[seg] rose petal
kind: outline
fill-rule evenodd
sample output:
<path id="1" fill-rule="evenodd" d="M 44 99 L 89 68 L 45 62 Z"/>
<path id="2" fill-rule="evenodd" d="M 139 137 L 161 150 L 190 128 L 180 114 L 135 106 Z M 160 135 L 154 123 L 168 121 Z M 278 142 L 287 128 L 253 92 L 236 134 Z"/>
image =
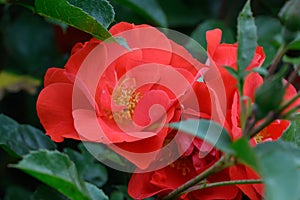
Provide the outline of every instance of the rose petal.
<path id="1" fill-rule="evenodd" d="M 53 83 L 47 87 L 42 90 L 38 98 L 37 103 L 37 112 L 40 120 L 46 130 L 47 133 L 54 141 L 59 142 L 63 141 L 63 138 L 67 137 L 68 138 L 79 139 L 78 135 L 75 129 L 74 129 L 72 113 L 72 90 L 73 88 L 71 84 L 63 83 Z"/>

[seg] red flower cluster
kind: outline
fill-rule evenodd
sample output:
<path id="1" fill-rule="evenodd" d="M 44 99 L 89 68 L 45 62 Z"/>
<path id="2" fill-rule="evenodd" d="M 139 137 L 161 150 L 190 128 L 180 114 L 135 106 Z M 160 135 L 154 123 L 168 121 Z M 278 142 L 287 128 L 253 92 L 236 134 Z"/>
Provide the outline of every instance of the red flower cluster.
<path id="1" fill-rule="evenodd" d="M 203 153 L 207 153 L 203 147 L 203 141 L 196 139 L 188 151 L 178 160 L 165 168 L 152 172 L 141 174 L 133 174 L 129 184 L 129 194 L 136 199 L 143 199 L 155 195 L 163 196 L 180 186 L 205 170 L 218 160 L 222 153 L 214 149 L 211 151 L 210 147 L 206 148 L 210 151 L 204 158 L 200 156 Z M 239 125 L 239 120 L 240 113 L 239 108 L 239 95 L 237 89 L 237 82 L 233 76 L 231 76 L 224 66 L 228 66 L 237 69 L 237 44 L 220 44 L 222 32 L 217 29 L 207 32 L 207 48 L 209 59 L 208 64 L 217 66 L 221 74 L 225 86 L 227 103 L 227 107 L 225 127 L 227 128 L 233 140 L 235 140 L 242 136 L 241 129 Z M 199 199 L 203 200 L 220 199 L 241 199 L 243 194 L 247 196 L 252 200 L 258 200 L 263 198 L 263 184 L 249 184 L 244 185 L 221 186 L 213 188 L 207 188 L 192 192 L 181 196 L 180 199 Z M 253 170 L 246 166 L 241 165 L 237 165 L 224 170 L 207 178 L 206 183 L 209 183 L 232 180 L 259 179 L 259 177 Z M 289 122 L 284 120 L 277 120 L 270 125 L 258 134 L 255 138 L 250 141 L 253 145 L 260 142 L 278 139 L 286 128 L 289 126 Z M 244 95 L 249 97 L 253 103 L 255 90 L 263 83 L 262 77 L 256 73 L 249 73 L 245 80 L 244 91 Z M 260 67 L 264 60 L 265 56 L 261 47 L 257 47 L 254 57 L 247 70 L 250 70 L 256 67 Z M 296 91 L 293 86 L 289 85 L 284 98 L 288 99 L 295 95 Z M 212 113 L 206 113 L 208 116 Z"/>
<path id="2" fill-rule="evenodd" d="M 230 75 L 224 66 L 237 67 L 237 44 L 220 44 L 221 38 L 221 31 L 217 29 L 207 32 L 208 61 L 205 66 L 196 60 L 181 46 L 170 40 L 156 29 L 146 25 L 137 26 L 126 23 L 120 23 L 111 28 L 110 33 L 115 36 L 123 32 L 140 29 L 145 28 L 152 30 L 152 35 L 147 38 L 147 42 L 159 43 L 161 45 L 167 44 L 170 48 L 171 52 L 161 49 L 147 48 L 129 51 L 118 58 L 109 65 L 97 83 L 95 94 L 92 98 L 93 111 L 72 107 L 74 85 L 82 64 L 85 60 L 97 47 L 102 42 L 93 38 L 84 44 L 78 44 L 73 47 L 72 53 L 64 69 L 56 68 L 49 69 L 45 77 L 44 88 L 40 94 L 37 103 L 37 109 L 40 121 L 53 141 L 60 142 L 67 138 L 103 143 L 109 145 L 114 145 L 123 150 L 135 153 L 146 153 L 158 150 L 166 144 L 166 140 L 172 139 L 174 131 L 165 126 L 155 129 L 153 125 L 162 118 L 165 124 L 188 118 L 212 118 L 214 107 L 204 75 L 204 82 L 197 82 L 199 69 L 216 68 L 221 76 L 225 89 L 226 109 L 224 125 L 234 140 L 242 136 L 239 124 L 239 98 L 235 78 Z M 128 190 L 130 195 L 136 199 L 143 199 L 155 195 L 162 196 L 175 189 L 206 169 L 218 160 L 222 153 L 199 139 L 195 139 L 192 144 L 184 141 L 188 138 L 183 135 L 177 143 L 179 149 L 187 149 L 181 157 L 170 165 L 152 172 L 132 174 Z M 181 199 L 241 199 L 243 193 L 253 200 L 262 198 L 263 192 L 262 185 L 256 184 L 254 185 L 237 185 L 208 188 L 183 195 Z M 226 180 L 255 179 L 259 176 L 246 166 L 239 165 L 224 170 L 208 178 L 207 183 Z M 259 142 L 277 139 L 288 126 L 288 121 L 278 120 L 265 129 L 252 141 L 254 145 Z M 256 73 L 249 73 L 245 80 L 244 93 L 253 101 L 255 91 L 263 82 L 262 77 Z M 257 47 L 253 60 L 247 69 L 250 70 L 261 65 L 264 60 L 265 56 L 261 47 Z M 137 159 L 129 154 L 116 150 L 120 154 L 141 168 L 147 168 L 151 163 Z M 192 110 L 187 107 L 192 103 L 188 97 L 187 85 L 196 95 L 196 101 L 200 110 Z M 162 69 L 162 66 L 167 66 L 186 80 L 186 84 L 178 84 L 178 79 L 171 76 L 170 71 Z M 89 125 L 94 114 L 103 131 L 104 135 L 94 133 L 98 130 Z M 289 86 L 284 99 L 288 99 L 297 93 L 293 87 Z M 159 109 L 149 115 L 149 109 L 158 103 L 165 112 Z M 128 134 L 119 125 L 129 125 L 134 133 Z M 145 35 L 136 34 L 135 41 L 145 41 Z M 140 85 L 143 81 L 154 78 L 155 82 Z M 160 84 L 164 81 L 171 84 L 172 89 Z M 149 66 L 139 70 L 133 70 L 141 65 Z M 136 43 L 128 40 L 128 44 L 131 48 Z M 215 98 L 225 98 L 217 93 Z M 180 101 L 184 101 L 187 106 L 183 107 Z M 178 92 L 174 95 L 174 87 Z M 83 80 L 88 84 L 89 80 Z M 172 52 L 179 52 L 179 55 Z"/>

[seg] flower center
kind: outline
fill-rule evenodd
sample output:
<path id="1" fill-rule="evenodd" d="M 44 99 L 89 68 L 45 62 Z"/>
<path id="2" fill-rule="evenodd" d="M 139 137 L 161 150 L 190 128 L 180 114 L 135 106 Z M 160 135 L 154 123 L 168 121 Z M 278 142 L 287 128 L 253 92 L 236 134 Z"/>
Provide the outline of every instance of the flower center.
<path id="1" fill-rule="evenodd" d="M 254 139 L 257 144 L 261 143 L 262 142 L 263 142 L 264 137 L 262 135 L 261 136 L 259 132 L 255 137 L 254 135 Z"/>
<path id="2" fill-rule="evenodd" d="M 181 171 L 182 175 L 185 176 L 189 173 L 190 173 L 191 169 L 189 167 L 184 161 L 185 160 L 178 160 L 180 161 L 175 161 L 175 162 L 170 164 L 170 167 L 175 168 L 177 170 Z"/>
<path id="3" fill-rule="evenodd" d="M 134 78 L 125 78 L 115 90 L 112 96 L 112 98 L 115 104 L 124 108 L 120 110 L 113 113 L 113 115 L 114 119 L 118 121 L 131 120 L 134 112 L 134 110 L 138 102 L 141 98 L 141 93 L 137 91 L 136 90 L 136 83 Z"/>

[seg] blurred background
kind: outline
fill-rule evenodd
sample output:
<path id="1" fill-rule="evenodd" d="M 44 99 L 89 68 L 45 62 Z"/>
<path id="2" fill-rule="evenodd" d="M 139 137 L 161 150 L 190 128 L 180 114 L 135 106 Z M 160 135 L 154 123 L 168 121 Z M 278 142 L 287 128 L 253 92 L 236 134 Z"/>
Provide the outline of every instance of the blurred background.
<path id="1" fill-rule="evenodd" d="M 18 0 L 6 2 L 2 0 L 0 6 L 0 112 L 14 119 L 20 123 L 30 124 L 38 128 L 43 129 L 38 120 L 35 107 L 36 100 L 39 92 L 43 87 L 43 76 L 49 67 L 63 67 L 68 58 L 72 47 L 75 43 L 89 40 L 91 35 L 71 27 L 48 20 L 36 14 L 24 5 L 33 4 L 31 0 Z M 122 0 L 109 0 L 115 11 L 115 19 L 112 25 L 122 21 L 138 24 L 146 23 L 155 26 L 173 29 L 192 37 L 205 47 L 205 31 L 217 27 L 223 29 L 223 42 L 232 43 L 236 42 L 236 19 L 245 1 L 241 0 L 133 0 L 129 2 Z M 259 45 L 265 47 L 267 57 L 264 67 L 268 67 L 280 44 L 281 40 L 280 35 L 281 25 L 276 16 L 286 0 L 274 0 L 270 1 L 260 0 L 253 0 L 251 4 L 258 29 Z M 24 195 L 34 190 L 38 181 L 17 170 L 8 168 L 6 164 L 17 162 L 0 149 L 0 199 L 18 199 L 16 196 L 21 189 L 22 195 L 19 199 L 26 199 Z M 109 180 L 103 188 L 107 191 L 113 190 L 111 185 L 127 185 L 128 176 L 109 169 Z M 59 150 L 68 147 L 76 148 L 78 142 L 68 140 L 58 145 Z M 291 55 L 299 53 L 291 51 Z"/>

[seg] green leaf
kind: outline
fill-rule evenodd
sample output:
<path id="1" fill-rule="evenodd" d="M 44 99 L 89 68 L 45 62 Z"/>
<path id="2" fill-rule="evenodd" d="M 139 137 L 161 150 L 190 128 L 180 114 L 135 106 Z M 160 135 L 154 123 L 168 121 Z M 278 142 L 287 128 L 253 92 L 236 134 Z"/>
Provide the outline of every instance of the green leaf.
<path id="1" fill-rule="evenodd" d="M 86 186 L 84 182 L 79 178 L 75 165 L 68 157 L 68 156 L 57 151 L 49 151 L 44 150 L 40 151 L 36 151 L 24 156 L 22 160 L 17 164 L 11 166 L 21 170 L 27 173 L 48 185 L 54 188 L 71 199 L 74 200 L 88 200 L 92 199 Z"/>
<path id="2" fill-rule="evenodd" d="M 52 142 L 49 137 L 39 130 L 31 126 L 27 125 L 21 125 L 12 119 L 0 113 L 0 146 L 5 150 L 15 156 L 19 157 L 28 153 L 32 150 L 45 149 L 55 149 L 56 147 L 55 143 Z"/>
<path id="3" fill-rule="evenodd" d="M 206 120 L 200 119 L 202 120 L 190 120 L 182 121 L 177 123 L 173 123 L 169 124 L 170 127 L 176 129 L 180 130 L 195 136 L 206 141 L 207 142 L 213 145 L 218 149 L 222 151 L 228 153 L 233 154 L 235 153 L 233 149 L 231 147 L 232 142 L 230 137 L 228 133 L 224 128 L 212 121 Z"/>
<path id="4" fill-rule="evenodd" d="M 290 121 L 290 125 L 288 129 L 285 131 L 281 137 L 282 140 L 294 143 L 295 144 L 299 147 L 300 147 L 300 122 L 298 121 Z"/>
<path id="5" fill-rule="evenodd" d="M 207 20 L 197 26 L 197 28 L 192 32 L 191 37 L 197 41 L 198 42 L 206 49 L 207 44 L 206 41 L 206 31 L 211 30 L 216 28 L 220 28 L 222 31 L 222 41 L 228 43 L 233 43 L 234 41 L 234 35 L 232 30 L 226 26 L 225 26 L 223 22 L 218 20 L 210 19 L 211 20 Z"/>
<path id="6" fill-rule="evenodd" d="M 272 76 L 265 80 L 263 84 L 255 91 L 255 105 L 257 106 L 256 113 L 256 118 L 257 120 L 261 119 L 266 116 L 269 112 L 273 110 L 273 111 L 278 109 L 283 99 L 285 92 L 285 88 L 283 82 L 283 77 L 285 74 L 286 70 L 284 68 L 282 71 Z"/>
<path id="7" fill-rule="evenodd" d="M 265 77 L 269 75 L 269 73 L 267 69 L 265 68 L 259 67 L 255 67 L 257 68 L 253 68 L 252 71 L 258 73 L 263 76 Z"/>
<path id="8" fill-rule="evenodd" d="M 274 142 L 268 142 L 262 143 L 256 146 L 255 149 L 256 154 L 259 161 L 259 172 L 262 177 L 265 184 L 265 200 L 280 200 L 284 199 L 295 200 L 299 200 L 300 198 L 299 187 L 300 189 L 300 169 L 299 171 L 300 163 L 300 150 L 289 143 L 281 141 Z"/>
<path id="9" fill-rule="evenodd" d="M 75 164 L 78 171 L 78 173 L 82 179 L 93 184 L 94 184 L 99 187 L 103 186 L 107 181 L 108 179 L 107 171 L 105 167 L 100 163 L 96 163 L 94 157 L 92 157 L 87 151 L 80 153 L 74 150 L 67 148 L 68 149 L 64 149 L 64 151 L 70 158 Z M 81 148 L 85 148 L 82 145 Z"/>
<path id="10" fill-rule="evenodd" d="M 242 138 L 236 141 L 232 144 L 232 148 L 234 149 L 236 153 L 236 157 L 240 159 L 243 162 L 250 166 L 254 169 L 257 170 L 258 168 L 257 159 L 254 151 L 252 147 L 251 148 L 248 141 L 246 138 Z"/>
<path id="11" fill-rule="evenodd" d="M 112 6 L 105 0 L 91 0 L 87 2 L 86 1 L 72 0 L 35 0 L 36 12 L 40 15 L 54 19 L 74 27 L 91 34 L 95 37 L 101 40 L 104 40 L 111 37 L 111 34 L 107 31 L 106 27 L 113 21 L 114 17 L 114 12 Z"/>
<path id="12" fill-rule="evenodd" d="M 102 190 L 98 188 L 94 185 L 87 182 L 85 183 L 90 196 L 92 200 L 108 200 L 108 198 Z"/>
<path id="13" fill-rule="evenodd" d="M 255 51 L 257 44 L 257 36 L 256 27 L 253 16 L 252 15 L 250 4 L 250 0 L 248 0 L 243 9 L 239 15 L 238 20 L 237 34 L 238 48 L 238 59 L 237 61 L 239 74 L 243 73 L 243 72 L 248 66 L 251 62 L 254 56 Z"/>
<path id="14" fill-rule="evenodd" d="M 97 20 L 98 23 L 103 25 L 106 28 L 113 22 L 114 18 L 114 13 L 115 15 L 112 5 L 106 0 L 91 0 L 87 1 L 77 0 L 67 0 L 67 2 L 76 7 L 81 8 L 84 12 L 88 14 L 92 17 Z"/>
<path id="15" fill-rule="evenodd" d="M 149 0 L 145 1 L 137 0 L 114 0 L 114 1 L 129 7 L 130 8 L 139 14 L 143 16 L 147 19 L 149 19 L 159 26 L 166 27 L 168 26 L 166 17 L 163 10 L 162 10 L 160 6 L 156 0 Z"/>
<path id="16" fill-rule="evenodd" d="M 255 19 L 255 23 L 257 27 L 258 45 L 262 45 L 264 52 L 266 56 L 265 60 L 262 66 L 262 68 L 266 68 L 270 65 L 278 50 L 280 46 L 280 43 L 277 38 L 278 38 L 282 39 L 281 32 L 282 26 L 277 18 L 275 18 L 267 16 L 257 16 Z"/>

